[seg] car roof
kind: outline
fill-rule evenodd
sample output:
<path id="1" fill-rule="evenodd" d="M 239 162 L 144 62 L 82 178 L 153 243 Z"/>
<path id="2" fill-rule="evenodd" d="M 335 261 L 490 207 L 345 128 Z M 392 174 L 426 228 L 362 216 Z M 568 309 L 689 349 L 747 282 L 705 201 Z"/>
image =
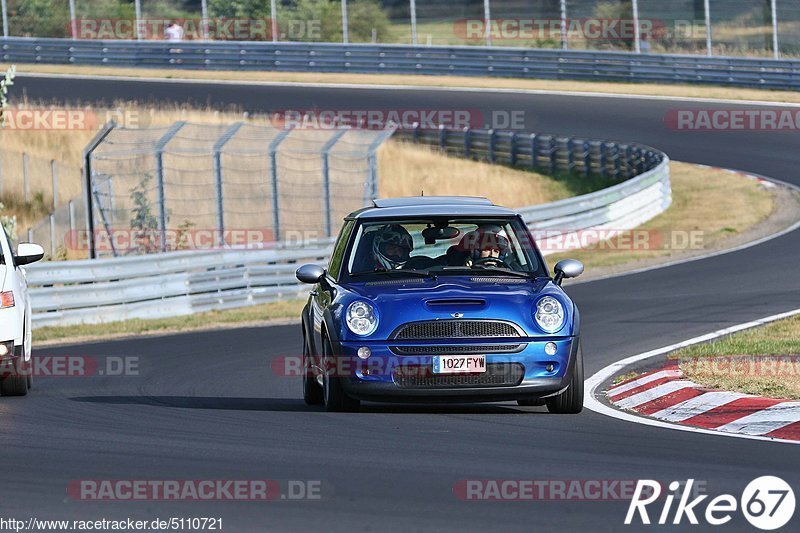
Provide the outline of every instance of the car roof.
<path id="1" fill-rule="evenodd" d="M 440 216 L 472 216 L 507 217 L 516 215 L 515 211 L 504 207 L 494 205 L 490 200 L 482 197 L 433 196 L 422 196 L 418 197 L 393 198 L 373 200 L 373 207 L 367 207 L 350 214 L 348 218 L 362 219 Z"/>

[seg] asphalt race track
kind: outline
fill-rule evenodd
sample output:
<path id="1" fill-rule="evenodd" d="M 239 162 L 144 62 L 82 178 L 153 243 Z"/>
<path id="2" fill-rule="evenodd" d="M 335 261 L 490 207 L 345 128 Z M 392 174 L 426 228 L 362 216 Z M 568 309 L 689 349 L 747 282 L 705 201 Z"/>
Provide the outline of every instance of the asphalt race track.
<path id="1" fill-rule="evenodd" d="M 329 414 L 302 404 L 299 378 L 278 377 L 270 367 L 274 357 L 300 353 L 300 329 L 294 325 L 185 334 L 35 350 L 40 355 L 81 355 L 99 358 L 138 356 L 139 376 L 38 379 L 30 397 L 0 400 L 2 467 L 0 503 L 5 515 L 26 518 L 222 517 L 226 531 L 305 530 L 311 528 L 337 531 L 492 530 L 523 531 L 554 530 L 621 531 L 628 501 L 462 501 L 454 495 L 454 484 L 465 479 L 612 480 L 701 480 L 711 496 L 729 492 L 737 497 L 750 479 L 775 474 L 796 485 L 800 477 L 800 449 L 792 445 L 688 433 L 633 424 L 586 411 L 578 416 L 551 416 L 542 408 L 519 408 L 511 404 L 445 407 L 366 404 L 361 414 Z M 736 168 L 800 184 L 800 137 L 797 133 L 679 132 L 667 129 L 662 119 L 671 108 L 740 108 L 736 105 L 573 96 L 495 94 L 487 90 L 468 92 L 218 85 L 51 79 L 18 76 L 14 93 L 51 101 L 61 94 L 88 102 L 136 99 L 142 102 L 188 102 L 260 111 L 290 108 L 451 109 L 524 111 L 528 130 L 641 141 L 665 150 L 672 159 Z M 800 307 L 800 231 L 746 250 L 648 272 L 566 287 L 581 308 L 587 376 L 618 359 L 732 325 Z M 314 501 L 234 502 L 85 502 L 66 495 L 69 481 L 83 479 L 247 479 L 322 480 L 322 498 Z M 720 530 L 744 530 L 750 527 L 739 514 Z"/>

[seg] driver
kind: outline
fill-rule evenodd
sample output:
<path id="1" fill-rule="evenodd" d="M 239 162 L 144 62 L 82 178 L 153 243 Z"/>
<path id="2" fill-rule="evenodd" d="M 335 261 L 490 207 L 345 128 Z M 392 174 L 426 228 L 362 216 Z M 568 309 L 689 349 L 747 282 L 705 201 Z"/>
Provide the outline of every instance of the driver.
<path id="1" fill-rule="evenodd" d="M 459 248 L 467 254 L 463 265 L 470 267 L 477 263 L 492 263 L 491 258 L 498 260 L 503 263 L 506 263 L 509 255 L 509 240 L 500 234 L 502 230 L 500 226 L 493 224 L 485 224 L 480 226 L 476 230 L 466 233 L 459 244 Z"/>
<path id="2" fill-rule="evenodd" d="M 413 249 L 413 240 L 409 232 L 402 226 L 398 224 L 387 224 L 377 231 L 372 243 L 373 256 L 376 263 L 375 270 L 394 270 L 400 268 L 409 260 L 411 252 Z"/>

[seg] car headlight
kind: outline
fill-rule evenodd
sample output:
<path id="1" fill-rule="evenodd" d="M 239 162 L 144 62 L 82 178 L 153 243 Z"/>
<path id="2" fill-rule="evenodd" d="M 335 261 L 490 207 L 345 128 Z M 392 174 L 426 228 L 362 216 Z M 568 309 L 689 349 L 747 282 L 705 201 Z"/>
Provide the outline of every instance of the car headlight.
<path id="1" fill-rule="evenodd" d="M 536 304 L 534 315 L 537 324 L 547 333 L 554 333 L 560 330 L 564 325 L 565 316 L 563 306 L 556 298 L 549 296 L 545 296 L 538 300 Z"/>
<path id="2" fill-rule="evenodd" d="M 351 332 L 360 336 L 367 336 L 373 333 L 377 328 L 378 322 L 377 315 L 373 306 L 365 301 L 358 300 L 353 302 L 347 307 L 346 314 L 346 323 Z"/>

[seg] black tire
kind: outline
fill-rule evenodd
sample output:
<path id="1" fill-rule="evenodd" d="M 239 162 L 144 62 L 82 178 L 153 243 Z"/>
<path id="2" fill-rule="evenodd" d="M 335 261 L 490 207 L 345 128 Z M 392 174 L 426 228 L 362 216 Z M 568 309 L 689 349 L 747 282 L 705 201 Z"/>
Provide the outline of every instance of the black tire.
<path id="1" fill-rule="evenodd" d="M 9 364 L 3 365 L 3 370 L 8 372 L 0 378 L 0 395 L 5 396 L 26 396 L 28 392 L 28 382 L 30 363 L 25 361 L 22 355 L 14 360 L 13 364 Z"/>
<path id="2" fill-rule="evenodd" d="M 584 390 L 584 371 L 582 349 L 579 343 L 575 364 L 569 386 L 566 390 L 557 396 L 546 399 L 546 404 L 549 412 L 556 414 L 577 414 L 581 412 L 583 408 Z"/>
<path id="3" fill-rule="evenodd" d="M 323 393 L 325 408 L 327 412 L 355 412 L 359 410 L 360 406 L 360 401 L 349 397 L 342 388 L 341 382 L 343 378 L 335 375 L 337 366 L 332 359 L 333 351 L 328 340 L 323 338 L 323 352 L 322 357 L 324 370 L 323 379 Z M 333 372 L 333 377 L 329 374 Z"/>
<path id="4" fill-rule="evenodd" d="M 316 379 L 311 368 L 310 348 L 304 331 L 303 336 L 303 366 L 304 370 L 303 385 L 303 397 L 306 404 L 311 406 L 322 405 L 324 404 L 323 390 Z"/>
<path id="5" fill-rule="evenodd" d="M 545 399 L 534 398 L 536 399 L 518 399 L 517 402 L 519 406 L 527 407 L 536 406 L 543 406 L 547 403 Z"/>

